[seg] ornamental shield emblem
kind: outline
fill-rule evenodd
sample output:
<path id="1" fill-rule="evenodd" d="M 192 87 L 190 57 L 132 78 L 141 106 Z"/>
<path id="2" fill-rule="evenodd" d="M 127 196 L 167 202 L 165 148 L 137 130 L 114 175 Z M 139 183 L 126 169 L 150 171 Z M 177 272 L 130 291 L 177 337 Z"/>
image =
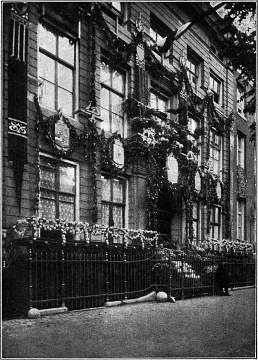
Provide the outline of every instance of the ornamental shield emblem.
<path id="1" fill-rule="evenodd" d="M 70 146 L 70 131 L 68 126 L 65 122 L 63 118 L 63 116 L 60 112 L 60 116 L 59 118 L 55 124 L 54 131 L 54 138 L 55 144 L 58 150 L 60 150 L 63 152 L 65 152 L 69 150 Z"/>
<path id="2" fill-rule="evenodd" d="M 113 160 L 114 164 L 117 168 L 122 169 L 124 166 L 124 147 L 122 141 L 119 139 L 115 139 L 114 143 L 113 144 Z"/>

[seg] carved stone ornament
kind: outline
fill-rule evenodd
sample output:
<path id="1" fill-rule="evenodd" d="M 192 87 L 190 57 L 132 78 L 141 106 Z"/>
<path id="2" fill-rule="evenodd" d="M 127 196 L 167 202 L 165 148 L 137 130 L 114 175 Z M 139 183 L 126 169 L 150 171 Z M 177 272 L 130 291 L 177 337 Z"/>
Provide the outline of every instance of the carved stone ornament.
<path id="1" fill-rule="evenodd" d="M 201 189 L 201 177 L 199 172 L 197 170 L 195 177 L 195 189 L 198 194 L 200 193 Z"/>
<path id="2" fill-rule="evenodd" d="M 216 191 L 217 196 L 218 200 L 221 200 L 222 191 L 221 190 L 221 186 L 220 182 L 217 182 Z"/>
<path id="3" fill-rule="evenodd" d="M 137 66 L 143 70 L 145 70 L 145 54 L 143 44 L 142 45 L 141 43 L 137 45 L 136 50 L 136 62 Z"/>
<path id="4" fill-rule="evenodd" d="M 180 97 L 187 101 L 188 96 L 187 93 L 185 83 L 183 80 L 181 91 L 180 89 Z"/>
<path id="5" fill-rule="evenodd" d="M 24 122 L 19 120 L 11 119 L 13 118 L 8 118 L 8 133 L 19 136 L 27 138 L 27 124 Z"/>
<path id="6" fill-rule="evenodd" d="M 139 133 L 139 134 L 141 137 L 143 141 L 147 142 L 148 145 L 153 145 L 153 147 L 156 143 L 155 136 L 155 130 L 152 128 L 148 128 L 150 129 L 145 129 L 144 128 L 143 133 Z"/>
<path id="7" fill-rule="evenodd" d="M 245 171 L 243 168 L 239 167 L 238 168 L 237 170 L 238 194 L 240 198 L 246 198 L 247 194 L 247 181 Z"/>
<path id="8" fill-rule="evenodd" d="M 119 139 L 115 139 L 113 145 L 113 161 L 115 165 L 117 168 L 122 169 L 124 166 L 124 146 L 121 140 Z"/>
<path id="9" fill-rule="evenodd" d="M 166 163 L 167 171 L 167 175 L 168 181 L 169 181 L 173 184 L 178 182 L 178 162 L 175 157 L 172 154 L 167 157 L 167 165 Z"/>

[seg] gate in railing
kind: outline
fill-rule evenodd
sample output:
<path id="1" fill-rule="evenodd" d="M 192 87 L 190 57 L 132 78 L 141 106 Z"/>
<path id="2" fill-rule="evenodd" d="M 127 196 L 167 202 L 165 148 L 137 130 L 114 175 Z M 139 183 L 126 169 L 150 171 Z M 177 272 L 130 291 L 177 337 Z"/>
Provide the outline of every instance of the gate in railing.
<path id="1" fill-rule="evenodd" d="M 156 247 L 126 246 L 121 244 L 113 245 L 74 242 L 63 244 L 56 242 L 39 240 L 14 243 L 9 264 L 3 269 L 3 317 L 16 316 L 20 314 L 25 315 L 30 307 L 41 309 L 65 306 L 70 310 L 103 306 L 108 301 L 124 300 L 143 296 L 154 290 L 163 290 L 176 299 L 207 294 L 216 294 L 216 288 L 215 275 L 217 266 L 221 261 L 225 262 L 229 276 L 231 288 L 255 284 L 255 266 L 253 258 L 244 256 L 240 257 L 233 257 L 186 255 L 175 253 L 166 258 L 160 257 Z"/>

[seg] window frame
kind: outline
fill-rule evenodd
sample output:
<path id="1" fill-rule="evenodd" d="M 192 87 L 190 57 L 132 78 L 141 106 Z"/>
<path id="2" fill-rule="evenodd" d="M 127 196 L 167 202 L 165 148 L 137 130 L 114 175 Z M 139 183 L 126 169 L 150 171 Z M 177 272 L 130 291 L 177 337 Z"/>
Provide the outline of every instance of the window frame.
<path id="1" fill-rule="evenodd" d="M 238 130 L 237 135 L 237 166 L 241 167 L 241 168 L 245 169 L 246 161 L 246 136 L 240 132 Z"/>
<path id="2" fill-rule="evenodd" d="M 220 106 L 223 107 L 223 82 L 216 74 L 211 71 L 210 70 L 209 83 L 209 88 L 213 93 L 213 98 L 215 103 Z M 216 92 L 212 86 L 211 88 L 211 78 L 213 81 L 213 85 L 215 81 L 217 83 L 219 88 L 219 92 Z"/>
<path id="3" fill-rule="evenodd" d="M 196 91 L 198 87 L 202 85 L 202 64 L 203 62 L 202 58 L 189 47 L 187 47 L 187 56 L 186 67 L 188 78 L 189 81 L 194 91 Z M 195 77 L 196 78 L 196 82 L 194 84 L 189 77 L 189 73 Z M 194 73 L 190 67 L 189 67 L 188 63 L 189 63 L 195 66 L 195 71 Z"/>
<path id="4" fill-rule="evenodd" d="M 245 241 L 246 231 L 246 203 L 245 199 L 239 199 L 238 197 L 237 202 L 237 232 L 236 236 L 238 240 L 243 241 Z M 241 216 L 241 220 L 240 223 L 242 224 L 239 224 L 239 216 Z"/>
<path id="5" fill-rule="evenodd" d="M 223 167 L 222 164 L 222 159 L 223 153 L 222 149 L 223 139 L 222 135 L 218 134 L 218 133 L 215 128 L 211 128 L 210 131 L 209 151 L 209 160 L 212 161 L 212 167 L 214 172 L 214 161 L 216 160 L 218 164 L 218 172 L 216 172 L 214 173 L 220 177 L 221 177 L 221 172 Z M 213 140 L 213 135 L 218 137 L 219 139 L 219 145 L 214 141 Z M 214 150 L 218 152 L 219 154 L 219 160 L 215 159 L 214 154 Z"/>
<path id="6" fill-rule="evenodd" d="M 158 100 L 160 100 L 164 101 L 165 105 L 165 109 L 166 111 L 164 113 L 168 115 L 169 118 L 169 113 L 167 113 L 168 108 L 169 110 L 169 97 L 164 93 L 161 90 L 157 89 L 153 86 L 150 90 L 149 94 L 149 105 L 152 109 L 151 104 L 151 95 L 152 93 L 155 97 L 156 95 L 156 105 L 158 104 Z M 155 109 L 156 110 L 162 112 L 157 106 Z"/>
<path id="7" fill-rule="evenodd" d="M 221 229 L 222 221 L 221 217 L 222 211 L 221 206 L 215 204 L 211 206 L 210 213 L 210 232 L 211 238 L 219 240 L 220 238 L 221 240 Z M 217 234 L 218 232 L 218 238 L 216 238 L 214 237 L 215 229 L 216 228 L 218 229 Z M 216 210 L 214 209 L 218 209 L 218 222 L 215 221 L 216 214 Z"/>
<path id="8" fill-rule="evenodd" d="M 151 12 L 150 17 L 149 37 L 153 44 L 157 43 L 157 36 L 159 36 L 163 39 L 167 36 L 166 33 L 169 33 L 171 30 L 168 26 L 159 19 L 155 14 Z M 160 52 L 157 48 L 153 48 L 152 51 L 156 54 L 155 56 L 157 59 L 163 65 L 169 66 L 170 62 L 170 49 L 164 54 L 165 53 L 160 53 Z M 155 39 L 151 34 L 152 29 L 155 34 Z M 174 45 L 171 45 L 171 49 L 172 47 Z M 165 35 L 163 37 L 162 33 L 163 34 Z"/>
<path id="9" fill-rule="evenodd" d="M 79 164 L 70 160 L 58 159 L 51 155 L 44 153 L 40 152 L 39 155 L 40 158 L 44 158 L 53 161 L 57 162 L 55 166 L 55 174 L 57 174 L 60 167 L 63 163 L 63 166 L 67 166 L 74 167 L 75 171 L 75 193 L 74 195 L 70 193 L 65 192 L 57 190 L 57 185 L 60 178 L 60 175 L 58 174 L 55 179 L 55 189 L 51 190 L 43 188 L 44 189 L 51 192 L 55 194 L 56 213 L 56 217 L 55 219 L 59 218 L 59 206 L 58 207 L 59 203 L 58 195 L 61 194 L 67 194 L 73 196 L 74 196 L 74 220 L 72 221 L 79 221 L 79 200 L 80 196 L 79 191 L 80 186 L 79 183 Z M 40 200 L 42 198 L 41 191 L 41 186 L 39 181 L 40 196 Z M 40 172 L 42 167 L 40 163 Z M 41 212 L 41 205 L 40 207 L 40 214 Z M 46 165 L 45 168 L 47 167 Z"/>
<path id="10" fill-rule="evenodd" d="M 193 202 L 193 209 L 195 205 L 196 207 L 196 212 L 197 216 L 195 219 L 194 215 L 194 211 L 192 211 L 192 222 L 195 223 L 196 223 L 196 236 L 195 238 L 193 234 L 193 243 L 198 244 L 200 239 L 200 203 L 198 202 Z"/>
<path id="11" fill-rule="evenodd" d="M 104 108 L 101 104 L 101 99 L 100 102 L 100 113 L 102 108 L 110 113 L 109 114 L 109 130 L 105 130 L 103 129 L 104 121 L 102 118 L 102 115 L 100 115 L 102 121 L 101 123 L 101 127 L 103 130 L 112 133 L 112 126 L 113 118 L 112 114 L 114 113 L 112 110 L 112 93 L 116 94 L 117 95 L 123 99 L 122 102 L 123 102 L 127 95 L 127 84 L 128 74 L 126 70 L 118 68 L 114 69 L 110 66 L 108 61 L 103 55 L 101 61 L 101 67 L 103 62 L 108 66 L 110 67 L 110 73 L 111 85 L 107 85 L 101 82 L 101 79 L 100 82 L 100 95 L 101 93 L 102 88 L 105 88 L 109 93 L 109 109 Z M 123 93 L 120 93 L 119 91 L 112 87 L 112 73 L 115 71 L 119 72 L 122 75 L 123 79 Z M 118 115 L 121 120 L 122 118 L 123 124 L 123 132 L 124 133 L 120 134 L 122 138 L 126 138 L 127 137 L 127 133 L 128 127 L 127 120 L 125 112 L 124 111 L 122 116 Z"/>
<path id="12" fill-rule="evenodd" d="M 40 46 L 39 40 L 39 36 L 40 26 L 44 28 L 43 23 L 38 23 L 37 35 L 38 39 L 38 73 L 39 89 L 38 87 L 39 95 L 39 100 L 41 97 L 40 92 L 42 91 L 40 87 L 44 84 L 44 81 L 54 86 L 54 108 L 45 104 L 40 104 L 48 109 L 56 111 L 59 109 L 58 102 L 58 90 L 61 89 L 70 94 L 72 98 L 72 110 L 70 115 L 62 111 L 65 116 L 73 118 L 75 114 L 76 96 L 75 92 L 76 86 L 76 71 L 77 57 L 76 59 L 78 43 L 68 35 L 63 32 L 53 29 L 52 31 L 52 26 L 45 25 L 45 29 L 53 34 L 55 38 L 55 54 L 48 50 Z M 48 80 L 40 77 L 39 72 L 39 61 L 40 53 L 54 61 L 55 74 L 54 75 L 54 83 Z M 59 42 L 60 37 L 64 37 L 74 42 L 73 45 L 73 65 L 63 59 L 59 57 Z M 59 85 L 58 78 L 58 64 L 59 64 L 72 71 L 72 89 L 71 91 Z"/>
<path id="13" fill-rule="evenodd" d="M 102 220 L 103 218 L 103 214 L 102 205 L 108 205 L 109 209 L 109 217 L 111 212 L 113 223 L 114 223 L 113 211 L 113 207 L 116 206 L 122 208 L 122 228 L 125 228 L 127 225 L 127 218 L 126 220 L 127 212 L 127 187 L 128 189 L 127 179 L 120 177 L 113 177 L 108 174 L 104 173 L 101 173 L 101 183 L 103 187 L 102 178 L 109 179 L 110 181 L 110 194 L 111 200 L 103 200 L 102 193 L 101 196 L 101 219 L 102 225 L 104 225 Z M 114 197 L 114 180 L 122 181 L 123 187 L 122 193 L 123 198 L 123 202 L 117 202 L 113 201 Z M 109 224 L 105 226 L 114 226 L 116 225 L 111 225 Z"/>

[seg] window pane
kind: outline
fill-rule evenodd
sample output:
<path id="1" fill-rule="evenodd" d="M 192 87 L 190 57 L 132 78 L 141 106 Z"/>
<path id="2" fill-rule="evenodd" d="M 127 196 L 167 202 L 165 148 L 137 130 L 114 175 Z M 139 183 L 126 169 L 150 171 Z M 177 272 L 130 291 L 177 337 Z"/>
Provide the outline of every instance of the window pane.
<path id="1" fill-rule="evenodd" d="M 120 115 L 121 117 L 122 113 L 122 97 L 119 96 L 114 93 L 111 94 L 112 98 L 112 112 L 113 112 Z"/>
<path id="2" fill-rule="evenodd" d="M 123 124 L 123 118 L 115 114 L 112 114 L 112 133 L 117 132 L 123 137 L 124 133 Z"/>
<path id="3" fill-rule="evenodd" d="M 121 10 L 121 2 L 115 1 L 116 2 L 111 2 L 112 6 L 117 9 L 117 10 L 121 12 L 122 8 Z"/>
<path id="4" fill-rule="evenodd" d="M 38 30 L 39 46 L 52 53 L 52 54 L 56 54 L 56 36 L 51 32 L 47 30 L 40 24 L 39 23 Z"/>
<path id="5" fill-rule="evenodd" d="M 110 106 L 109 95 L 109 90 L 103 87 L 101 88 L 100 99 L 101 107 L 102 107 L 109 110 Z"/>
<path id="6" fill-rule="evenodd" d="M 194 221 L 193 224 L 193 237 L 196 238 L 197 236 L 197 222 Z"/>
<path id="7" fill-rule="evenodd" d="M 110 70 L 108 65 L 103 62 L 101 63 L 100 72 L 100 82 L 109 86 L 111 86 L 111 75 Z"/>
<path id="8" fill-rule="evenodd" d="M 41 53 L 39 53 L 39 57 L 38 70 L 39 77 L 43 78 L 53 83 L 55 82 L 55 61 Z"/>
<path id="9" fill-rule="evenodd" d="M 102 224 L 106 226 L 109 226 L 109 205 L 107 204 L 103 204 L 102 202 Z"/>
<path id="10" fill-rule="evenodd" d="M 105 131 L 110 131 L 110 121 L 109 116 L 110 118 L 110 112 L 108 110 L 101 108 L 100 107 L 101 113 L 101 118 L 103 121 L 101 123 L 101 128 Z"/>
<path id="11" fill-rule="evenodd" d="M 113 214 L 114 226 L 119 228 L 123 227 L 123 208 L 119 206 L 113 206 Z"/>
<path id="12" fill-rule="evenodd" d="M 60 110 L 65 114 L 69 116 L 72 116 L 73 112 L 73 97 L 71 92 L 58 88 L 58 109 L 62 109 Z"/>
<path id="13" fill-rule="evenodd" d="M 103 177 L 105 176 L 101 176 L 102 188 L 102 201 L 111 201 L 111 180 L 108 178 Z"/>
<path id="14" fill-rule="evenodd" d="M 197 219 L 198 217 L 197 208 L 197 204 L 193 204 L 193 219 Z"/>
<path id="15" fill-rule="evenodd" d="M 66 221 L 73 221 L 75 220 L 74 211 L 74 204 L 72 203 L 59 202 L 59 218 Z"/>
<path id="16" fill-rule="evenodd" d="M 59 170 L 60 178 L 60 191 L 70 193 L 75 193 L 75 168 L 73 167 L 64 166 L 60 166 Z"/>
<path id="17" fill-rule="evenodd" d="M 124 93 L 124 82 L 123 75 L 117 71 L 114 71 L 112 74 L 112 87 L 116 90 L 121 93 Z"/>
<path id="18" fill-rule="evenodd" d="M 166 101 L 165 101 L 162 99 L 158 98 L 158 110 L 162 112 L 166 112 Z"/>
<path id="19" fill-rule="evenodd" d="M 73 74 L 72 70 L 60 64 L 58 64 L 58 86 L 60 86 L 70 91 L 71 93 L 73 90 Z"/>
<path id="20" fill-rule="evenodd" d="M 59 36 L 59 50 L 58 48 L 59 53 L 59 57 L 69 63 L 73 65 L 74 63 L 74 45 L 71 45 L 68 38 Z"/>
<path id="21" fill-rule="evenodd" d="M 40 212 L 42 217 L 46 217 L 45 218 L 54 220 L 56 217 L 56 205 L 54 200 L 52 200 L 41 198 L 40 203 Z"/>
<path id="22" fill-rule="evenodd" d="M 54 190 L 55 188 L 55 172 L 47 169 L 41 168 L 40 173 L 40 186 L 45 188 L 48 189 Z"/>
<path id="23" fill-rule="evenodd" d="M 157 105 L 157 98 L 155 94 L 151 92 L 150 95 L 150 107 L 151 107 L 155 109 L 156 109 Z"/>
<path id="24" fill-rule="evenodd" d="M 113 181 L 113 202 L 122 203 L 123 203 L 123 181 L 115 179 Z"/>
<path id="25" fill-rule="evenodd" d="M 220 208 L 216 207 L 214 209 L 215 214 L 214 221 L 215 223 L 219 223 L 219 209 Z"/>
<path id="26" fill-rule="evenodd" d="M 41 86 L 40 84 L 39 93 L 39 99 L 41 104 L 46 106 L 52 109 L 55 109 L 55 89 L 54 85 L 50 83 L 45 80 L 43 80 Z"/>
<path id="27" fill-rule="evenodd" d="M 219 227 L 218 226 L 214 226 L 214 239 L 219 239 Z"/>

